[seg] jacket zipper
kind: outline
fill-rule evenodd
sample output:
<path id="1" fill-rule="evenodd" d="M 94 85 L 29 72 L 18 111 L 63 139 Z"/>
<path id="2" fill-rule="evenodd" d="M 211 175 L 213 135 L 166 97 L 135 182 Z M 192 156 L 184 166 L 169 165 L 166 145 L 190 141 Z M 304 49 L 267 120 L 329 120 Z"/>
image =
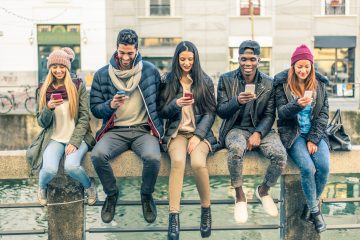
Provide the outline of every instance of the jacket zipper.
<path id="1" fill-rule="evenodd" d="M 164 137 L 162 136 L 161 136 L 156 127 L 152 119 L 151 118 L 147 105 L 141 90 L 138 84 L 138 88 L 144 102 L 145 107 L 148 114 L 148 116 L 154 127 L 154 128 L 156 131 L 158 135 L 160 140 Z"/>

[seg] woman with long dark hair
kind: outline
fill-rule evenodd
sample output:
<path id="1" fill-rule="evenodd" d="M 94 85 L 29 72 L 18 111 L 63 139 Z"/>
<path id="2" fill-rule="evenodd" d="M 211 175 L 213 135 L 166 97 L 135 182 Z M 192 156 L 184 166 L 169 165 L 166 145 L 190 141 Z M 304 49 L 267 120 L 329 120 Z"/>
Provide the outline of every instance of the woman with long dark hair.
<path id="1" fill-rule="evenodd" d="M 300 45 L 294 52 L 291 59 L 291 68 L 280 73 L 275 76 L 274 84 L 276 91 L 276 102 L 278 113 L 278 129 L 282 141 L 287 150 L 289 155 L 300 170 L 302 187 L 306 201 L 302 217 L 304 221 L 312 222 L 319 233 L 326 230 L 326 225 L 320 210 L 320 198 L 328 179 L 330 158 L 328 138 L 325 132 L 327 126 L 329 109 L 326 89 L 327 79 L 315 70 L 313 62 L 313 56 L 307 45 Z"/>
<path id="2" fill-rule="evenodd" d="M 49 55 L 47 65 L 49 71 L 44 83 L 40 86 L 37 97 L 37 106 L 36 115 L 39 126 L 43 129 L 38 138 L 34 141 L 32 145 L 41 144 L 42 146 L 38 151 L 27 155 L 28 160 L 31 167 L 31 171 L 39 171 L 39 187 L 37 196 L 40 204 L 47 205 L 47 190 L 48 184 L 57 174 L 60 161 L 63 157 L 65 158 L 64 167 L 65 173 L 82 184 L 86 192 L 89 206 L 95 204 L 97 196 L 95 183 L 94 179 L 89 178 L 87 174 L 81 165 L 81 163 L 86 153 L 95 143 L 89 124 L 90 119 L 88 105 L 88 95 L 84 83 L 79 79 L 72 79 L 70 74 L 71 62 L 74 59 L 75 55 L 72 49 L 66 47 L 55 50 Z"/>
<path id="3" fill-rule="evenodd" d="M 168 238 L 172 240 L 179 239 L 180 223 L 179 215 L 180 209 L 180 201 L 187 155 L 190 155 L 191 162 L 191 166 L 195 176 L 196 184 L 200 196 L 201 204 L 201 216 L 200 231 L 203 238 L 211 236 L 210 186 L 208 170 L 206 164 L 207 155 L 211 151 L 213 151 L 216 140 L 211 129 L 215 119 L 216 113 L 216 106 L 213 83 L 209 76 L 202 70 L 197 49 L 194 44 L 188 41 L 183 41 L 177 45 L 172 63 L 171 71 L 163 77 L 161 87 L 159 111 L 162 118 L 166 120 L 164 142 L 163 141 L 164 148 L 168 151 L 171 161 L 171 170 L 169 180 L 169 215 Z"/>

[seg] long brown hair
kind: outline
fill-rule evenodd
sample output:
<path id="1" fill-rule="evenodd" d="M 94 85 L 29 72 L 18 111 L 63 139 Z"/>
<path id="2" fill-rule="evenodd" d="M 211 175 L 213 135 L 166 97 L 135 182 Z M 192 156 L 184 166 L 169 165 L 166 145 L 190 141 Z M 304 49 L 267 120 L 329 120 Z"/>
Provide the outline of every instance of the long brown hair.
<path id="1" fill-rule="evenodd" d="M 71 76 L 69 71 L 66 67 L 66 72 L 65 76 L 64 81 L 65 88 L 68 96 L 69 104 L 70 116 L 73 120 L 78 110 L 77 98 L 78 92 L 77 94 L 77 89 L 71 78 Z M 48 88 L 53 82 L 55 78 L 51 72 L 50 68 L 47 76 L 40 90 L 39 103 L 39 111 L 42 111 L 46 104 L 46 93 Z"/>
<path id="2" fill-rule="evenodd" d="M 307 90 L 315 91 L 317 86 L 317 82 L 315 74 L 314 66 L 312 63 L 311 68 L 311 70 L 304 83 L 304 85 L 305 85 L 303 89 L 300 87 L 299 80 L 295 72 L 295 65 L 292 65 L 288 72 L 287 84 L 293 94 L 299 97 L 301 97 L 304 95 L 304 91 Z"/>

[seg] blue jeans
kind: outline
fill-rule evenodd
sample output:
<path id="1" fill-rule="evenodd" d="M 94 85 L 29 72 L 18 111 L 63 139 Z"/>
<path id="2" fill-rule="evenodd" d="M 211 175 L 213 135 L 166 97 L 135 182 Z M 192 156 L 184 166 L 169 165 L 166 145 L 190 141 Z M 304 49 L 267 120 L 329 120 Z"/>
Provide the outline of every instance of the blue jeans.
<path id="1" fill-rule="evenodd" d="M 46 189 L 48 184 L 56 175 L 58 171 L 60 161 L 64 155 L 65 151 L 66 144 L 62 143 L 52 140 L 51 139 L 43 154 L 43 160 L 42 167 L 39 174 L 39 188 Z M 80 164 L 88 150 L 88 145 L 84 142 L 82 142 L 78 150 L 66 156 L 64 166 L 65 173 L 82 184 L 85 189 L 90 188 L 91 184 L 90 180 L 87 174 L 83 168 Z"/>
<path id="2" fill-rule="evenodd" d="M 330 154 L 329 149 L 327 143 L 323 140 L 320 141 L 318 145 L 318 150 L 314 154 L 310 155 L 308 151 L 307 146 L 306 136 L 300 135 L 295 141 L 291 147 L 288 151 L 290 156 L 294 162 L 298 167 L 300 171 L 301 177 L 301 183 L 302 187 L 305 197 L 306 201 L 311 212 L 315 212 L 319 211 L 318 205 L 318 201 L 326 185 L 329 173 L 330 158 Z"/>

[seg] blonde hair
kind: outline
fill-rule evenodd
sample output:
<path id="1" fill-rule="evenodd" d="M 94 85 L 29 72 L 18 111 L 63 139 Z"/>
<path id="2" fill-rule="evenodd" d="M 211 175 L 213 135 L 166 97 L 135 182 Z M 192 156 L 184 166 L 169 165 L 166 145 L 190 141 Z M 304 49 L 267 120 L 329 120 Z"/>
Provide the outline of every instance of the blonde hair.
<path id="1" fill-rule="evenodd" d="M 288 78 L 287 80 L 288 86 L 290 89 L 296 96 L 301 97 L 304 95 L 304 91 L 306 90 L 310 90 L 315 91 L 317 87 L 317 82 L 315 74 L 314 66 L 312 63 L 311 68 L 311 70 L 304 83 L 304 89 L 300 88 L 300 86 L 297 75 L 295 73 L 295 67 L 294 65 L 289 69 L 288 74 Z"/>
<path id="2" fill-rule="evenodd" d="M 77 97 L 78 93 L 76 87 L 71 78 L 69 70 L 66 67 L 66 72 L 65 76 L 64 81 L 65 88 L 68 96 L 70 115 L 71 118 L 74 119 L 76 114 L 78 110 Z M 47 76 L 40 90 L 39 99 L 39 111 L 42 111 L 43 109 L 46 105 L 47 104 L 46 99 L 46 93 L 48 88 L 53 82 L 55 78 L 51 72 L 50 68 Z"/>

